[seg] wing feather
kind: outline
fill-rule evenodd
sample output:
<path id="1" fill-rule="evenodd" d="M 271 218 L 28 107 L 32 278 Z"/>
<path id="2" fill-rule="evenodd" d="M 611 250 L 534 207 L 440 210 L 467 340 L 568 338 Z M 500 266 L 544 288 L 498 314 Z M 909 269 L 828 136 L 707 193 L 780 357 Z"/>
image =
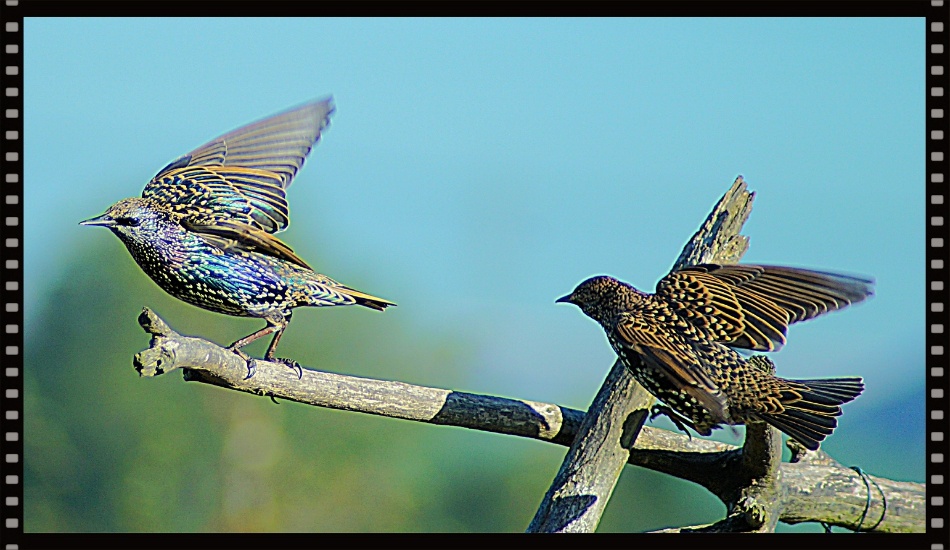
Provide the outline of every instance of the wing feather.
<path id="1" fill-rule="evenodd" d="M 627 312 L 621 318 L 614 331 L 614 338 L 624 347 L 636 353 L 680 390 L 693 397 L 721 421 L 728 418 L 724 393 L 702 367 L 689 345 L 673 334 L 659 327 L 657 323 L 647 321 L 636 312 Z"/>
<path id="2" fill-rule="evenodd" d="M 842 274 L 778 266 L 701 264 L 670 273 L 657 284 L 657 295 L 664 297 L 679 315 L 687 319 L 706 337 L 733 347 L 762 351 L 775 351 L 785 344 L 788 326 L 793 323 L 813 318 L 863 300 L 872 295 L 873 280 Z"/>
<path id="3" fill-rule="evenodd" d="M 224 252 L 235 251 L 254 252 L 268 255 L 283 259 L 305 268 L 313 270 L 307 263 L 296 255 L 290 247 L 271 234 L 234 220 L 217 220 L 210 224 L 195 222 L 185 219 L 180 223 L 188 230 L 196 234 L 210 244 Z"/>
<path id="4" fill-rule="evenodd" d="M 237 129 L 207 143 L 174 161 L 160 171 L 144 188 L 143 197 L 160 200 L 185 218 L 209 226 L 219 220 L 232 220 L 269 233 L 281 231 L 289 225 L 289 210 L 285 192 L 328 123 L 333 109 L 332 100 L 328 98 L 297 107 Z"/>

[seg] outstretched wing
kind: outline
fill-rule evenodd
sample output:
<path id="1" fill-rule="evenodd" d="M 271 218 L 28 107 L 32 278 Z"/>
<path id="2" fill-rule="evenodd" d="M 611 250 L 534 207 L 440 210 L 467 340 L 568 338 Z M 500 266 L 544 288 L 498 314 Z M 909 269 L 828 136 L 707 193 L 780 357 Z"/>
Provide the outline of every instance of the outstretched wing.
<path id="1" fill-rule="evenodd" d="M 788 326 L 793 323 L 813 318 L 862 301 L 873 294 L 873 280 L 841 274 L 777 266 L 699 264 L 671 273 L 657 284 L 656 293 L 667 300 L 678 314 L 691 322 L 705 337 L 733 347 L 762 351 L 773 351 L 785 345 Z"/>
<path id="2" fill-rule="evenodd" d="M 328 98 L 294 108 L 235 130 L 205 144 L 174 161 L 160 171 L 144 188 L 143 197 L 157 199 L 190 221 L 204 225 L 214 225 L 217 220 L 234 221 L 268 233 L 280 232 L 289 225 L 289 211 L 285 192 L 329 121 L 329 117 L 333 110 L 332 99 Z"/>
<path id="3" fill-rule="evenodd" d="M 662 323 L 649 319 L 650 315 L 641 311 L 623 313 L 614 331 L 613 337 L 623 349 L 621 353 L 631 351 L 638 354 L 646 363 L 654 368 L 680 391 L 694 398 L 721 421 L 728 417 L 724 396 L 722 391 L 705 370 L 690 345 L 681 338 L 662 328 Z"/>

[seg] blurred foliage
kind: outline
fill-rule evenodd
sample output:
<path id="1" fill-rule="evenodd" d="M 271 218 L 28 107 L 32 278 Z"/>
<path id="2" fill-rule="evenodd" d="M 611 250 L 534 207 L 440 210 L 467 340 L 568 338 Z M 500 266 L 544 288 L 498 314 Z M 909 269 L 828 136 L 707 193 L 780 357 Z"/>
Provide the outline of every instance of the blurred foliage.
<path id="1" fill-rule="evenodd" d="M 25 386 L 25 527 L 28 532 L 203 532 L 228 531 L 443 532 L 524 531 L 566 453 L 564 447 L 520 438 L 323 409 L 287 402 L 276 405 L 268 399 L 199 384 L 184 384 L 177 373 L 151 379 L 137 377 L 130 358 L 149 341 L 135 320 L 144 305 L 154 308 L 179 332 L 200 335 L 225 345 L 261 326 L 259 320 L 242 320 L 199 310 L 170 298 L 145 277 L 116 240 L 102 239 L 69 261 L 58 284 L 38 311 L 27 314 Z M 383 314 L 357 308 L 299 311 L 281 344 L 280 355 L 297 358 L 307 367 L 444 387 L 464 378 L 466 366 L 478 350 L 466 349 L 463 336 L 421 334 L 390 310 Z M 725 510 L 706 490 L 667 476 L 631 467 L 624 472 L 603 519 L 600 531 L 637 531 L 716 521 Z M 262 341 L 249 351 L 261 353 L 267 343 Z"/>

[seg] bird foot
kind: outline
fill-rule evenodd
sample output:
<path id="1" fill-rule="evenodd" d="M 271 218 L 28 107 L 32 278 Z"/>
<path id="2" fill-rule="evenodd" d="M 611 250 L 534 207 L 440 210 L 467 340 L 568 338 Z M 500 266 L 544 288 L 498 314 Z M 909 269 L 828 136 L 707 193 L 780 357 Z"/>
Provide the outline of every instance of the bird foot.
<path id="1" fill-rule="evenodd" d="M 250 378 L 255 374 L 256 370 L 256 364 L 257 360 L 251 357 L 247 354 L 238 348 L 234 347 L 229 347 L 228 349 L 233 352 L 246 362 L 248 371 L 247 375 L 243 378 L 246 380 Z"/>
<path id="2" fill-rule="evenodd" d="M 238 348 L 230 347 L 228 349 L 236 354 L 244 360 L 247 364 L 248 372 L 244 379 L 245 381 L 255 375 L 258 360 L 253 358 Z M 302 379 L 302 368 L 297 361 L 290 359 L 283 358 L 265 357 L 265 360 L 282 364 L 294 370 L 297 375 L 298 379 Z"/>
<path id="3" fill-rule="evenodd" d="M 691 441 L 691 435 L 686 426 L 692 427 L 692 423 L 687 420 L 667 406 L 657 404 L 652 407 L 649 419 L 652 420 L 661 415 L 665 416 L 671 420 L 676 427 L 687 435 Z"/>
<path id="4" fill-rule="evenodd" d="M 247 364 L 248 372 L 244 379 L 244 381 L 254 376 L 255 372 L 256 374 L 257 359 L 251 358 L 247 358 Z"/>
<path id="5" fill-rule="evenodd" d="M 296 372 L 298 379 L 302 379 L 302 372 L 303 370 L 300 364 L 296 361 L 291 359 L 283 358 L 272 358 L 271 361 L 283 364 L 288 367 L 292 369 Z"/>

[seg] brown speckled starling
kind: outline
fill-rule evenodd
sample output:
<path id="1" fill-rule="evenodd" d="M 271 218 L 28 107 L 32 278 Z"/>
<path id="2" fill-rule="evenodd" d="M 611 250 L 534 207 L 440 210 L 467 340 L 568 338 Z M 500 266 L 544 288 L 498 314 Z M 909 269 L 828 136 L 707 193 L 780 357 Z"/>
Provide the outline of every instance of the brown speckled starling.
<path id="1" fill-rule="evenodd" d="M 814 380 L 789 380 L 774 376 L 771 361 L 759 355 L 746 360 L 732 348 L 766 351 L 776 350 L 785 343 L 788 325 L 857 303 L 872 295 L 872 281 L 846 275 L 775 266 L 702 264 L 672 272 L 657 284 L 655 295 L 646 293 L 609 276 L 597 276 L 583 282 L 569 295 L 556 300 L 574 304 L 603 327 L 614 350 L 639 383 L 668 407 L 660 408 L 676 422 L 683 421 L 704 436 L 716 427 L 766 421 L 812 450 L 836 427 L 841 405 L 855 399 L 864 390 L 861 377 Z"/>
<path id="2" fill-rule="evenodd" d="M 264 335 L 274 334 L 264 358 L 273 361 L 276 345 L 291 319 L 293 308 L 304 306 L 360 305 L 380 311 L 394 303 L 356 290 L 316 272 L 273 234 L 287 228 L 290 220 L 285 192 L 329 121 L 333 108 L 330 97 L 294 108 L 227 133 L 168 164 L 146 186 L 141 197 L 124 199 L 111 206 L 103 215 L 80 223 L 107 227 L 120 238 L 143 271 L 169 294 L 193 305 L 219 313 L 264 319 L 268 326 L 231 344 L 230 349 L 248 362 L 248 378 L 254 373 L 254 361 L 239 349 Z M 292 360 L 278 359 L 296 370 L 301 375 L 300 367 Z"/>

